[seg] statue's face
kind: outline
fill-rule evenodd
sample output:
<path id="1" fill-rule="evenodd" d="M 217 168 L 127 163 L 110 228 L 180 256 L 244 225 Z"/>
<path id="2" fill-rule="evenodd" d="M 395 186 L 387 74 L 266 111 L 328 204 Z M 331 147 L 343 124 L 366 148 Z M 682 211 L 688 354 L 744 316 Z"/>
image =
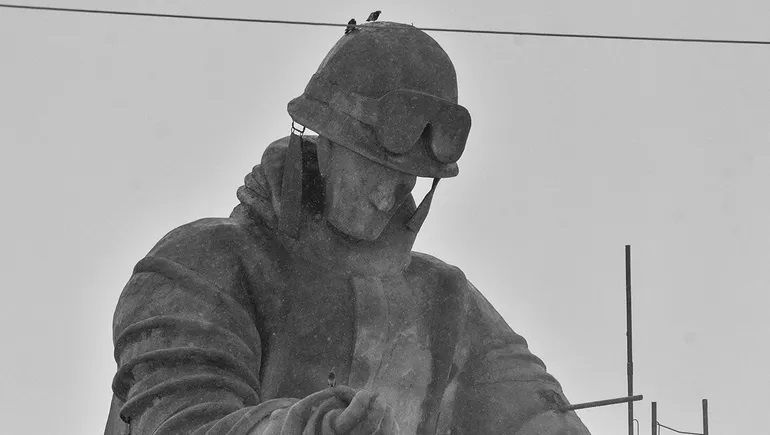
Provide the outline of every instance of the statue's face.
<path id="1" fill-rule="evenodd" d="M 408 197 L 416 182 L 415 176 L 400 172 L 375 163 L 344 147 L 333 144 L 322 138 L 319 145 L 319 162 L 326 181 L 325 190 L 326 205 L 325 210 L 326 219 L 338 230 L 347 235 L 358 239 L 369 240 L 376 240 L 397 210 Z"/>

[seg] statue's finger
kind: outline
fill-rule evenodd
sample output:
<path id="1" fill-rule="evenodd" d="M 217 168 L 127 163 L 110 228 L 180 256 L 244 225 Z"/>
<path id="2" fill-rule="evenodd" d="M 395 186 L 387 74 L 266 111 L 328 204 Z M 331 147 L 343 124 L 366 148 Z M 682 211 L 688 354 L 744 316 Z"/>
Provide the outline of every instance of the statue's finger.
<path id="1" fill-rule="evenodd" d="M 257 433 L 261 433 L 263 435 L 279 435 L 283 434 L 282 429 L 285 423 L 286 416 L 288 413 L 288 409 L 285 408 L 274 411 L 267 420 L 267 423 L 263 425 L 261 423 L 260 427 L 262 427 L 262 432 L 258 431 L 259 427 L 253 432 Z"/>
<path id="2" fill-rule="evenodd" d="M 324 401 L 313 410 L 304 428 L 303 435 L 315 435 L 321 430 L 322 422 L 325 415 L 330 411 L 336 409 L 340 410 L 340 411 L 346 407 L 347 403 L 336 397 L 330 397 Z"/>
<path id="3" fill-rule="evenodd" d="M 284 434 L 297 434 L 302 433 L 305 423 L 309 418 L 312 411 L 312 407 L 331 397 L 335 397 L 334 392 L 329 389 L 325 389 L 314 393 L 310 394 L 289 408 L 281 433 Z"/>
<path id="4" fill-rule="evenodd" d="M 335 409 L 328 412 L 323 418 L 321 434 L 324 435 L 337 435 L 338 433 L 334 427 L 334 423 L 337 418 L 342 411 L 342 409 Z"/>
<path id="5" fill-rule="evenodd" d="M 375 396 L 371 392 L 364 390 L 357 392 L 350 403 L 334 421 L 334 426 L 338 433 L 346 433 L 350 431 L 364 419 L 368 413 L 371 404 Z"/>
<path id="6" fill-rule="evenodd" d="M 389 407 L 383 398 L 382 398 L 377 395 L 376 394 L 370 402 L 370 406 L 364 419 L 355 427 L 351 433 L 354 435 L 370 435 L 376 432 L 380 426 L 386 412 Z"/>
<path id="7" fill-rule="evenodd" d="M 338 385 L 331 389 L 335 396 L 346 403 L 346 404 L 351 402 L 358 391 L 348 386 L 342 385 Z"/>

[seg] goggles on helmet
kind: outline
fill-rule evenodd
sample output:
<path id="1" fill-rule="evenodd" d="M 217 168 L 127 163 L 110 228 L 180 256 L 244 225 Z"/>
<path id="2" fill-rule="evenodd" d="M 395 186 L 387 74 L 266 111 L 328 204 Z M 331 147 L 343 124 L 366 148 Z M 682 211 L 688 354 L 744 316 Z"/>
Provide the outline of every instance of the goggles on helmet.
<path id="1" fill-rule="evenodd" d="M 453 163 L 458 160 L 464 150 L 471 124 L 470 114 L 464 107 L 447 100 L 422 92 L 406 89 L 390 91 L 378 99 L 373 99 L 342 89 L 332 83 L 317 80 L 305 91 L 312 98 L 327 102 L 329 106 L 369 126 L 374 130 L 379 145 L 393 154 L 403 154 L 407 152 L 419 142 L 424 142 L 434 159 L 442 163 Z"/>

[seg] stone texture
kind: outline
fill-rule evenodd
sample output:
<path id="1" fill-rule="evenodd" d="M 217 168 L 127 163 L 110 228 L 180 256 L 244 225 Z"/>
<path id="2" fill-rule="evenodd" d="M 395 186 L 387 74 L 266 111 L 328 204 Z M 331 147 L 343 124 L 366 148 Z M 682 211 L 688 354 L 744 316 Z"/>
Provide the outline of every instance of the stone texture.
<path id="1" fill-rule="evenodd" d="M 266 418 L 277 400 L 298 399 L 327 388 L 328 369 L 335 366 L 338 383 L 379 393 L 390 406 L 402 433 L 441 433 L 494 434 L 513 433 L 531 422 L 546 420 L 552 431 L 527 433 L 581 434 L 588 433 L 573 413 L 555 413 L 543 390 L 562 395 L 558 383 L 546 372 L 541 361 L 528 351 L 525 340 L 513 332 L 458 269 L 428 255 L 410 252 L 415 235 L 404 226 L 414 209 L 414 199 L 406 199 L 376 242 L 363 242 L 338 234 L 322 217 L 305 210 L 298 240 L 278 232 L 275 204 L 288 138 L 271 145 L 238 194 L 242 201 L 229 218 L 201 219 L 170 232 L 138 264 L 119 301 L 114 320 L 115 353 L 119 368 L 113 386 L 116 398 L 108 427 L 109 433 L 120 433 L 119 413 L 135 433 L 228 433 L 249 433 L 258 414 Z"/>
<path id="2" fill-rule="evenodd" d="M 526 341 L 514 332 L 459 269 L 411 248 L 429 207 L 433 190 L 418 209 L 410 192 L 418 174 L 439 177 L 457 168 L 430 155 L 424 138 L 386 162 L 370 156 L 353 142 L 341 145 L 318 125 L 322 138 L 291 136 L 272 143 L 236 192 L 240 203 L 229 217 L 200 219 L 169 232 L 137 265 L 121 295 L 114 316 L 114 340 L 117 371 L 113 383 L 114 396 L 106 429 L 107 434 L 374 434 L 504 434 L 583 435 L 589 433 L 575 414 L 556 411 L 566 400 L 557 381 L 547 373 L 541 360 L 529 352 Z M 425 52 L 426 39 L 401 25 L 394 27 L 414 40 L 405 60 L 380 50 L 379 55 L 409 65 L 436 53 L 437 43 Z M 419 68 L 452 78 L 433 93 L 456 101 L 454 70 L 447 72 L 446 62 Z M 404 68 L 403 78 L 383 76 L 387 88 L 426 80 Z M 364 44 L 358 52 L 366 60 L 373 48 Z M 329 374 L 333 369 L 335 386 L 330 386 Z M 359 74 L 356 68 L 338 74 Z M 343 38 L 356 39 L 356 30 Z"/>

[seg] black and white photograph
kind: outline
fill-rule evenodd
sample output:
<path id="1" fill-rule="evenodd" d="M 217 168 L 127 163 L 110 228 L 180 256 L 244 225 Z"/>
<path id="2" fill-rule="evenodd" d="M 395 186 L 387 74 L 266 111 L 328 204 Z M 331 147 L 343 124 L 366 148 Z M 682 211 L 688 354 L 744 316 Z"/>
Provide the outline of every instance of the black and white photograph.
<path id="1" fill-rule="evenodd" d="M 729 435 L 769 433 L 770 375 L 770 3 L 757 0 L 502 1 L 284 2 L 176 0 L 0 0 L 0 166 L 3 302 L 0 306 L 0 434 L 211 435 Z"/>

